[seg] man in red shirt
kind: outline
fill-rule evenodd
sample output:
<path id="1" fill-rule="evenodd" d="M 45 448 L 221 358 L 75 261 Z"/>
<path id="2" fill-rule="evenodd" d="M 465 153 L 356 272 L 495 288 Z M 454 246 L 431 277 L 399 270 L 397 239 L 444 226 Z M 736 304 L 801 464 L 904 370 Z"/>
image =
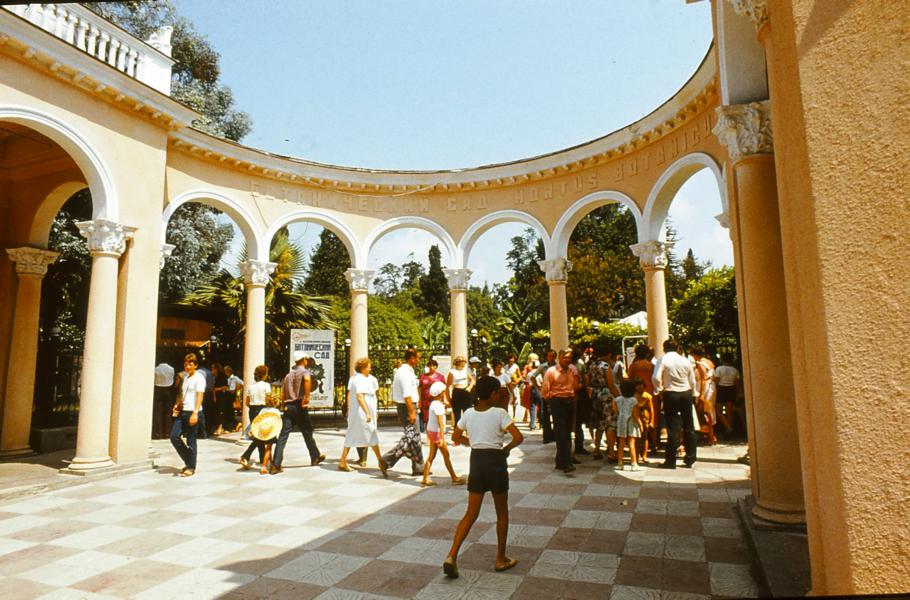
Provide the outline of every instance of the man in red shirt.
<path id="1" fill-rule="evenodd" d="M 571 454 L 571 434 L 573 426 L 574 405 L 577 391 L 580 387 L 580 378 L 577 368 L 572 363 L 572 348 L 560 351 L 557 364 L 549 368 L 545 373 L 542 388 L 543 397 L 549 399 L 550 409 L 553 420 L 554 436 L 557 448 L 556 457 L 556 468 L 562 470 L 568 474 L 575 470 Z"/>

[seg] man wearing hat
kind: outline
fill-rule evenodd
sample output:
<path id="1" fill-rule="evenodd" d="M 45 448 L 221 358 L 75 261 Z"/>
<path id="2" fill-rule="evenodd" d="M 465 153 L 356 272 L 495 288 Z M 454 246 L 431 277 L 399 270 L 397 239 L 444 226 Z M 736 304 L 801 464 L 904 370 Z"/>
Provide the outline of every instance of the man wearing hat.
<path id="1" fill-rule="evenodd" d="M 274 470 L 278 472 L 282 470 L 284 450 L 294 424 L 298 427 L 303 436 L 311 458 L 311 464 L 315 466 L 325 460 L 325 455 L 320 453 L 313 435 L 313 427 L 307 408 L 310 400 L 311 378 L 309 371 L 303 366 L 309 358 L 305 352 L 297 350 L 293 355 L 295 366 L 283 380 L 282 397 L 284 402 L 285 410 L 282 416 L 282 429 L 276 447 L 273 460 Z"/>

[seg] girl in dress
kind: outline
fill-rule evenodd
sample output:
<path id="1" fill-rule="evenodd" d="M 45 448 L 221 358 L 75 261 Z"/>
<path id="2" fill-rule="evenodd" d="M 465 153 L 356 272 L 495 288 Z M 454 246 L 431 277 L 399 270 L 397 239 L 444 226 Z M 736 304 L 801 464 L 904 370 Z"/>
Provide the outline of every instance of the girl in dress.
<path id="1" fill-rule="evenodd" d="M 431 466 L 436 456 L 437 450 L 442 454 L 445 465 L 450 475 L 453 485 L 462 485 L 466 483 L 465 478 L 458 476 L 452 465 L 445 437 L 446 429 L 446 409 L 444 401 L 446 390 L 445 383 L 437 381 L 430 386 L 429 393 L 431 400 L 429 408 L 429 418 L 427 422 L 427 435 L 430 446 L 429 455 L 424 465 L 422 485 L 426 487 L 437 484 L 429 478 Z"/>
<path id="2" fill-rule="evenodd" d="M 630 471 L 640 471 L 637 461 L 636 447 L 637 439 L 641 437 L 641 423 L 638 404 L 635 394 L 635 383 L 625 378 L 620 385 L 620 391 L 622 395 L 614 400 L 614 411 L 617 415 L 617 443 L 618 449 L 616 470 L 624 470 L 623 458 L 624 448 L 628 442 L 631 461 Z"/>
<path id="3" fill-rule="evenodd" d="M 377 430 L 377 421 L 378 417 L 376 392 L 378 388 L 378 382 L 371 374 L 371 360 L 365 357 L 355 361 L 355 373 L 351 378 L 349 384 L 349 395 L 351 399 L 348 410 L 348 426 L 343 449 L 339 462 L 338 469 L 344 471 L 352 471 L 347 462 L 348 453 L 352 447 L 371 447 L 376 454 L 383 477 L 387 477 L 387 465 L 383 459 L 379 447 L 379 440 Z"/>
<path id="4" fill-rule="evenodd" d="M 499 395 L 500 383 L 495 377 L 483 376 L 477 382 L 477 401 L 474 407 L 465 411 L 454 430 L 452 438 L 453 442 L 469 444 L 471 448 L 470 467 L 468 482 L 468 504 L 466 512 L 456 529 L 450 551 L 442 566 L 446 576 L 452 578 L 458 577 L 457 556 L 460 548 L 479 514 L 485 493 L 491 491 L 497 515 L 497 553 L 494 567 L 496 571 L 503 571 L 514 567 L 518 561 L 505 555 L 505 551 L 508 529 L 508 482 L 507 457 L 510 450 L 522 443 L 523 437 L 509 416 L 507 411 L 495 406 Z M 503 447 L 504 436 L 507 432 L 511 437 L 510 442 Z"/>
<path id="5" fill-rule="evenodd" d="M 653 427 L 653 397 L 646 391 L 646 385 L 640 377 L 636 377 L 631 380 L 635 386 L 635 395 L 637 402 L 641 426 L 641 436 L 638 441 L 637 447 L 639 464 L 647 464 L 648 460 L 649 446 L 649 440 Z"/>

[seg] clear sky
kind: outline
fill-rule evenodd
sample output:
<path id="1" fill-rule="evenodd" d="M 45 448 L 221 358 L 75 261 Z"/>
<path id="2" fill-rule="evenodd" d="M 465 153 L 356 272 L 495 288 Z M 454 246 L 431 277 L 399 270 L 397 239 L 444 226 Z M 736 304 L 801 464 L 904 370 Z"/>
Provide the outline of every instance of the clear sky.
<path id="1" fill-rule="evenodd" d="M 607 134 L 649 113 L 679 89 L 702 61 L 712 39 L 708 2 L 686 4 L 683 0 L 463 1 L 424 1 L 176 0 L 181 13 L 190 18 L 221 54 L 222 81 L 233 89 L 237 106 L 251 114 L 255 129 L 242 142 L 268 151 L 328 163 L 362 167 L 416 169 L 460 168 L 524 158 L 571 146 Z M 722 265 L 733 263 L 729 238 L 711 217 L 721 211 L 716 183 L 705 171 L 688 181 L 671 208 L 671 217 L 681 235 L 680 255 L 693 246 L 696 255 Z M 509 239 L 522 228 L 504 224 L 483 236 L 469 267 L 475 271 L 473 283 L 504 281 L 507 277 L 504 262 Z M 371 255 L 371 265 L 404 261 L 410 251 L 421 261 L 434 238 L 420 231 L 403 231 L 381 240 Z M 311 245 L 320 228 L 300 225 L 291 233 Z"/>

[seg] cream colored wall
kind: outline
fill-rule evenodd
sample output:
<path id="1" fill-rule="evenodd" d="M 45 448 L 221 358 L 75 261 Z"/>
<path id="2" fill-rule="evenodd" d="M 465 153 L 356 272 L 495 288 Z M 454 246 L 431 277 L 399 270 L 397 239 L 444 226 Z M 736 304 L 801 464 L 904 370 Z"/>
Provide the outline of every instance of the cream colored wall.
<path id="1" fill-rule="evenodd" d="M 910 396 L 906 342 L 910 337 L 910 260 L 906 223 L 910 217 L 910 156 L 907 151 L 910 128 L 907 58 L 910 54 L 910 14 L 904 1 L 830 2 L 826 0 L 768 0 L 770 23 L 766 38 L 770 82 L 792 350 L 798 403 L 814 594 L 894 593 L 910 591 L 910 482 L 906 441 L 910 431 Z"/>

